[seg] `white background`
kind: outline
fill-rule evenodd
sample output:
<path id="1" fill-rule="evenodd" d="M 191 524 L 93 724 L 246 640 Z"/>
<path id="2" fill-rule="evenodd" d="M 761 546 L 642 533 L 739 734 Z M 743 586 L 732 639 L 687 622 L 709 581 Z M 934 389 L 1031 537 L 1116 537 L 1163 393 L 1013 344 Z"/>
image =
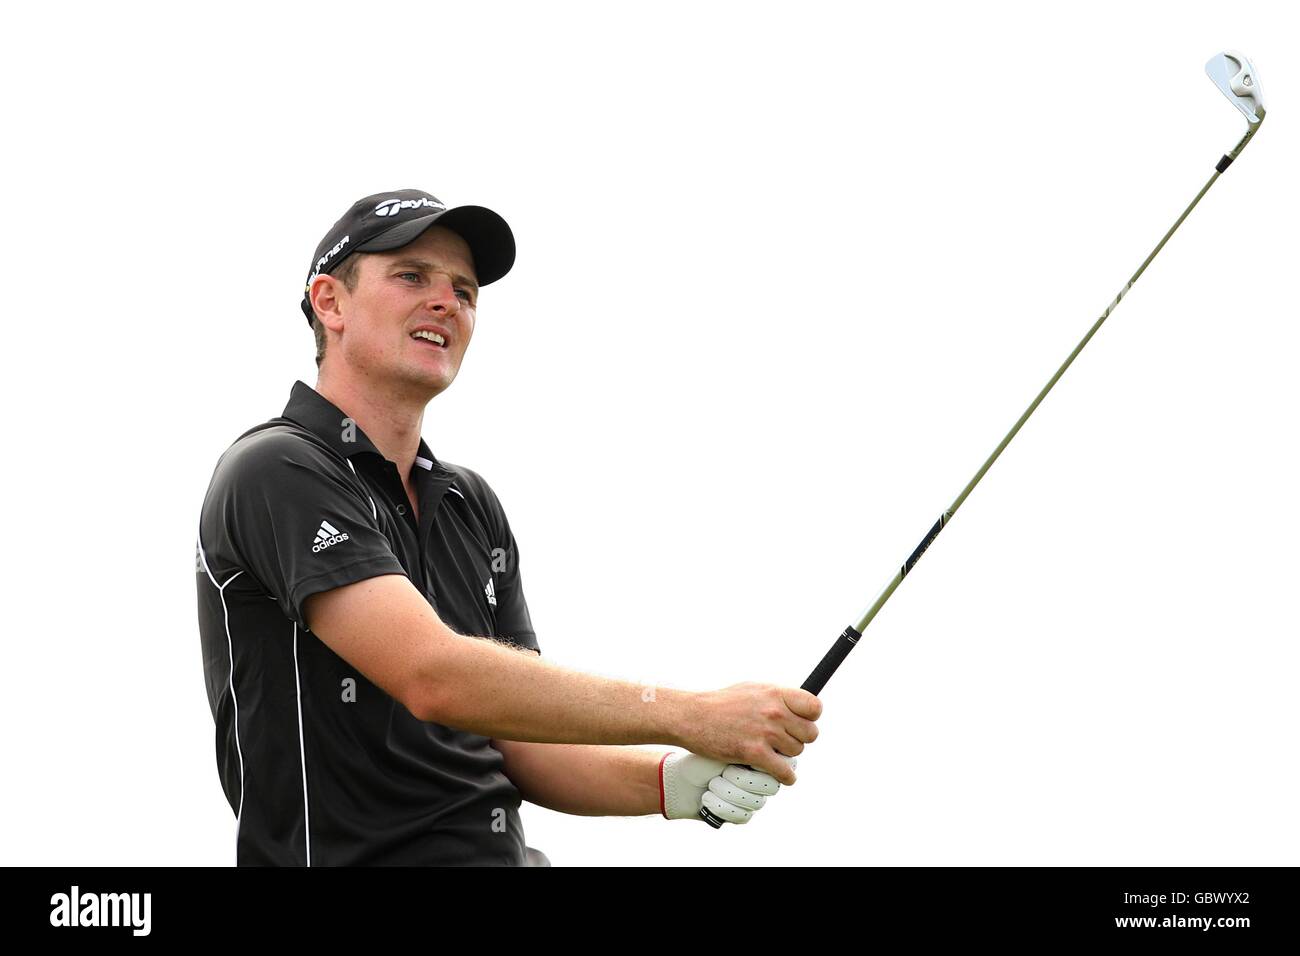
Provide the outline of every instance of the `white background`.
<path id="1" fill-rule="evenodd" d="M 889 578 L 1244 131 L 1245 123 L 1204 75 L 1203 63 L 1224 46 L 1250 53 L 1273 112 L 1264 130 L 1193 214 L 908 578 L 823 695 L 822 737 L 801 759 L 800 780 L 744 828 L 524 812 L 529 841 L 561 864 L 1298 864 L 1296 411 L 1297 17 L 1284 4 L 830 4 L 367 3 L 188 7 L 90 4 L 10 13 L 0 71 L 7 97 L 3 193 L 5 510 L 0 539 L 5 599 L 4 863 L 230 865 L 235 822 L 218 784 L 196 626 L 192 557 L 199 503 L 218 455 L 244 429 L 281 411 L 295 377 L 314 382 L 312 339 L 296 303 L 315 243 L 357 196 L 408 186 L 501 211 L 518 236 L 518 266 L 481 296 L 477 334 L 458 382 L 427 411 L 424 433 L 438 457 L 478 469 L 500 493 L 521 546 L 526 592 L 547 658 L 594 672 L 694 689 L 753 679 L 796 685 Z"/>

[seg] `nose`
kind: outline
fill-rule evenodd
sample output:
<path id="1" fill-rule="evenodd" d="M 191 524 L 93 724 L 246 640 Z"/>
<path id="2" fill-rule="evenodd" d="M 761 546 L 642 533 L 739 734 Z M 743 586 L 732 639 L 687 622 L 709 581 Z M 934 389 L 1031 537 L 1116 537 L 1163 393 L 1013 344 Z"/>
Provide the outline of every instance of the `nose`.
<path id="1" fill-rule="evenodd" d="M 461 304 L 453 284 L 449 277 L 438 275 L 434 275 L 430 284 L 430 288 L 427 305 L 435 314 L 446 315 L 455 315 L 459 310 Z"/>

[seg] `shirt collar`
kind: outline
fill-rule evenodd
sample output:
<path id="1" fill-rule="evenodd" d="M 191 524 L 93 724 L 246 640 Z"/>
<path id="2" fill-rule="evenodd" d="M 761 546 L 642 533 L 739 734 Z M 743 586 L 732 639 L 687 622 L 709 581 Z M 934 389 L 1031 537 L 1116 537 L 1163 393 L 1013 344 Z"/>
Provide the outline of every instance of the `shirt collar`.
<path id="1" fill-rule="evenodd" d="M 282 417 L 292 421 L 316 435 L 341 455 L 348 458 L 364 453 L 384 457 L 355 422 L 336 406 L 302 381 L 296 381 Z M 416 469 L 439 474 L 448 473 L 438 461 L 422 437 L 419 443 L 415 465 Z"/>

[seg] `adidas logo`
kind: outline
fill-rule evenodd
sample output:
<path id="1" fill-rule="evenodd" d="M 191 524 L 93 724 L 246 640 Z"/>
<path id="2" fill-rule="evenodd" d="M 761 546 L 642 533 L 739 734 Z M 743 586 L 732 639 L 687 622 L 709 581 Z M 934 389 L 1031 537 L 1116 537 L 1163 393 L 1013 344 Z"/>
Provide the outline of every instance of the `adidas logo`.
<path id="1" fill-rule="evenodd" d="M 488 604 L 494 606 L 498 605 L 495 596 L 493 579 L 489 578 L 484 589 Z"/>
<path id="2" fill-rule="evenodd" d="M 349 540 L 348 534 L 339 531 L 326 521 L 322 521 L 320 528 L 316 536 L 312 551 L 318 553 L 337 543 Z"/>

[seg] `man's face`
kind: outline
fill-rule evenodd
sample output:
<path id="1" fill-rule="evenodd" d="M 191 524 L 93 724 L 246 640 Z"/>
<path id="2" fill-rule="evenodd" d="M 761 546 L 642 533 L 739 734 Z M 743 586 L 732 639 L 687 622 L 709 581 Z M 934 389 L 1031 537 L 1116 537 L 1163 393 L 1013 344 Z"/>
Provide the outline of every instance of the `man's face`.
<path id="1" fill-rule="evenodd" d="M 346 320 L 340 344 L 346 362 L 369 377 L 427 392 L 430 398 L 446 389 L 456 376 L 474 329 L 478 289 L 471 254 L 463 238 L 442 226 L 433 226 L 411 244 L 390 252 L 366 255 L 359 263 L 354 291 L 339 291 Z"/>

